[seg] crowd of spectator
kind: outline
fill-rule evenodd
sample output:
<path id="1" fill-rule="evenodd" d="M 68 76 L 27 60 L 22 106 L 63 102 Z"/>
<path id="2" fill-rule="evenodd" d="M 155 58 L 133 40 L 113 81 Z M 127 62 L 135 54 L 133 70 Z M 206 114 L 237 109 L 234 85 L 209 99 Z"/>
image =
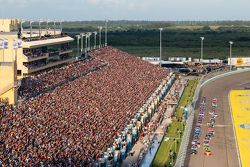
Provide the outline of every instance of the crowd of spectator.
<path id="1" fill-rule="evenodd" d="M 35 69 L 46 65 L 46 60 L 43 59 L 43 60 L 28 62 L 24 62 L 23 65 L 29 69 Z"/>
<path id="2" fill-rule="evenodd" d="M 169 110 L 171 111 L 171 116 L 173 116 L 175 111 L 175 108 L 177 104 L 176 102 L 180 100 L 183 91 L 187 83 L 187 79 L 176 79 L 175 81 L 173 76 L 172 78 L 168 80 L 170 82 L 166 88 L 166 91 L 161 95 L 164 95 L 159 98 L 161 99 L 159 104 L 156 110 L 157 114 L 155 114 L 155 117 L 147 124 L 143 130 L 142 134 L 143 134 L 142 142 L 145 146 L 145 148 L 140 154 L 139 159 L 137 163 L 137 166 L 142 161 L 144 157 L 150 150 L 153 144 L 153 142 L 155 142 L 154 138 L 157 138 L 157 134 L 155 134 L 156 129 L 160 126 L 161 126 L 162 121 L 167 118 L 165 114 L 169 107 L 173 109 Z M 163 126 L 161 127 L 165 133 L 167 126 Z M 174 104 L 174 109 L 173 106 L 173 100 L 175 105 Z"/>
<path id="3" fill-rule="evenodd" d="M 35 58 L 43 56 L 46 54 L 49 54 L 50 57 L 57 56 L 58 56 L 60 52 L 64 52 L 65 51 L 70 50 L 70 46 L 67 44 L 62 44 L 60 48 L 57 49 L 53 48 L 53 49 L 51 48 L 47 50 L 46 48 L 41 48 L 43 47 L 38 48 L 26 49 L 24 49 L 23 54 L 29 58 Z"/>
<path id="4" fill-rule="evenodd" d="M 177 79 L 173 84 L 169 92 L 166 97 L 167 100 L 169 105 L 177 105 L 182 94 L 182 92 L 183 92 L 188 81 L 188 80 L 181 79 Z"/>
<path id="5" fill-rule="evenodd" d="M 60 52 L 63 52 L 71 49 L 68 43 L 66 44 L 61 45 Z"/>
<path id="6" fill-rule="evenodd" d="M 34 58 L 42 56 L 44 54 L 42 50 L 42 48 L 37 48 L 33 49 L 24 49 L 23 54 L 28 57 L 30 58 Z"/>
<path id="7" fill-rule="evenodd" d="M 40 73 L 36 75 L 25 78 L 22 81 L 22 85 L 19 89 L 19 96 L 21 96 L 21 98 L 25 98 L 32 97 L 38 95 L 43 92 L 56 87 L 62 84 L 84 75 L 88 74 L 90 72 L 97 70 L 106 65 L 108 64 L 104 62 L 97 59 L 88 59 L 86 60 L 82 60 L 72 63 L 63 66 L 59 68 L 54 68 Z"/>
<path id="8" fill-rule="evenodd" d="M 44 72 L 25 81 L 27 85 L 23 87 L 20 92 L 23 96 L 27 96 L 39 94 L 35 97 L 24 101 L 15 106 L 5 106 L 2 110 L 2 116 L 0 122 L 0 161 L 7 166 L 45 166 L 49 164 L 53 166 L 68 166 L 72 165 L 77 166 L 91 166 L 97 160 L 106 156 L 105 152 L 109 154 L 108 159 L 116 158 L 119 149 L 127 152 L 131 147 L 130 143 L 134 143 L 138 138 L 137 133 L 138 129 L 134 126 L 133 118 L 138 111 L 152 95 L 157 87 L 169 76 L 169 71 L 145 62 L 135 57 L 111 47 L 107 47 L 94 51 L 88 54 L 95 59 L 85 63 L 80 61 L 60 68 Z M 104 62 L 108 62 L 108 65 L 102 66 Z M 143 117 L 138 119 L 142 120 L 143 125 Z M 55 88 L 50 90 L 51 86 Z"/>

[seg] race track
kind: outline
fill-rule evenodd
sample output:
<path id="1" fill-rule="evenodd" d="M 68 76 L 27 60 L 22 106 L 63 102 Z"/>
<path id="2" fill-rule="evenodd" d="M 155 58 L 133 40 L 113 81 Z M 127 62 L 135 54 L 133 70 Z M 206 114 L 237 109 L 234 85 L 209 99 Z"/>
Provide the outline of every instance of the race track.
<path id="1" fill-rule="evenodd" d="M 244 89 L 245 86 L 250 86 L 250 72 L 242 72 L 244 73 L 235 74 L 226 77 L 220 78 L 207 84 L 201 89 L 198 101 L 196 105 L 195 114 L 194 127 L 197 119 L 200 101 L 202 97 L 206 97 L 207 101 L 206 106 L 206 112 L 205 117 L 203 121 L 202 132 L 200 140 L 201 146 L 198 150 L 198 155 L 191 155 L 191 141 L 188 149 L 188 155 L 185 161 L 185 166 L 194 167 L 239 167 L 239 163 L 234 133 L 232 122 L 230 105 L 229 104 L 229 94 L 230 90 L 235 89 Z M 208 112 L 211 108 L 211 101 L 214 97 L 218 99 L 218 109 L 217 107 L 218 114 L 215 125 L 215 137 L 213 137 L 210 143 L 210 147 L 212 154 L 211 156 L 205 156 L 202 147 L 204 138 L 208 128 L 206 125 L 210 117 Z M 192 131 L 191 137 L 193 137 L 193 133 Z M 189 140 L 192 141 L 192 138 Z"/>

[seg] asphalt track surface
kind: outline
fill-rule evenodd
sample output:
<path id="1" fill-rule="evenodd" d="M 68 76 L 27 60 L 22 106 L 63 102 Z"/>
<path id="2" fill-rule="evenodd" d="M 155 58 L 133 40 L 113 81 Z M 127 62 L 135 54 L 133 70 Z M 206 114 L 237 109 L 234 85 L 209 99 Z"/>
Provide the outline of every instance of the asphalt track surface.
<path id="1" fill-rule="evenodd" d="M 188 155 L 185 161 L 185 166 L 194 167 L 240 167 L 238 157 L 236 144 L 232 122 L 230 105 L 229 104 L 229 94 L 230 90 L 235 89 L 243 89 L 247 86 L 250 86 L 250 72 L 242 72 L 244 73 L 235 74 L 221 78 L 211 82 L 204 86 L 202 88 L 199 95 L 195 110 L 195 114 L 194 127 L 196 123 L 199 110 L 200 103 L 201 97 L 206 97 L 206 110 L 205 117 L 203 121 L 202 132 L 200 139 L 201 146 L 198 150 L 198 155 L 191 155 L 191 143 L 194 133 L 192 132 L 189 146 L 188 151 Z M 212 98 L 218 98 L 218 105 L 217 110 L 218 116 L 215 123 L 215 136 L 211 140 L 210 147 L 212 154 L 211 156 L 205 156 L 203 148 L 203 141 L 208 128 L 206 125 L 210 118 L 210 116 L 208 113 L 211 108 Z"/>

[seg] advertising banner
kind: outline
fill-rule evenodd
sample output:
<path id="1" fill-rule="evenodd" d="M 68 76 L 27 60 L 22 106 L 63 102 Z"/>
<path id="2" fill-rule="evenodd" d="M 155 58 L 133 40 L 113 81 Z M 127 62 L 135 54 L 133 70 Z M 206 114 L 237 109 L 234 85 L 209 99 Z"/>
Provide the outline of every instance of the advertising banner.
<path id="1" fill-rule="evenodd" d="M 228 61 L 228 65 L 232 65 L 238 67 L 249 67 L 250 65 L 250 57 L 246 57 L 248 58 L 232 58 L 230 59 L 229 57 Z"/>
<path id="2" fill-rule="evenodd" d="M 0 39 L 0 49 L 4 49 L 4 41 Z"/>

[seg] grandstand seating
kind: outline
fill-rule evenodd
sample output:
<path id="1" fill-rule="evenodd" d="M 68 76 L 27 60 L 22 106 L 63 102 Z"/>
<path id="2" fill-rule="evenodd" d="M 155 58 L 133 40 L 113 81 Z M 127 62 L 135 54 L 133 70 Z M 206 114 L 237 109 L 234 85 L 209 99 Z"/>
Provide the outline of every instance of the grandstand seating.
<path id="1" fill-rule="evenodd" d="M 76 166 L 81 164 L 85 166 L 91 164 L 99 158 L 100 154 L 104 152 L 113 145 L 115 139 L 131 121 L 133 117 L 162 82 L 165 78 L 169 77 L 169 71 L 165 69 L 155 66 L 129 54 L 111 47 L 106 47 L 88 53 L 92 59 L 87 61 L 80 61 L 58 68 L 43 72 L 35 76 L 24 81 L 19 93 L 23 97 L 34 97 L 26 100 L 13 107 L 9 106 L 1 107 L 2 116 L 0 122 L 0 160 L 7 166 L 33 166 L 50 164 L 55 166 L 76 164 Z"/>

